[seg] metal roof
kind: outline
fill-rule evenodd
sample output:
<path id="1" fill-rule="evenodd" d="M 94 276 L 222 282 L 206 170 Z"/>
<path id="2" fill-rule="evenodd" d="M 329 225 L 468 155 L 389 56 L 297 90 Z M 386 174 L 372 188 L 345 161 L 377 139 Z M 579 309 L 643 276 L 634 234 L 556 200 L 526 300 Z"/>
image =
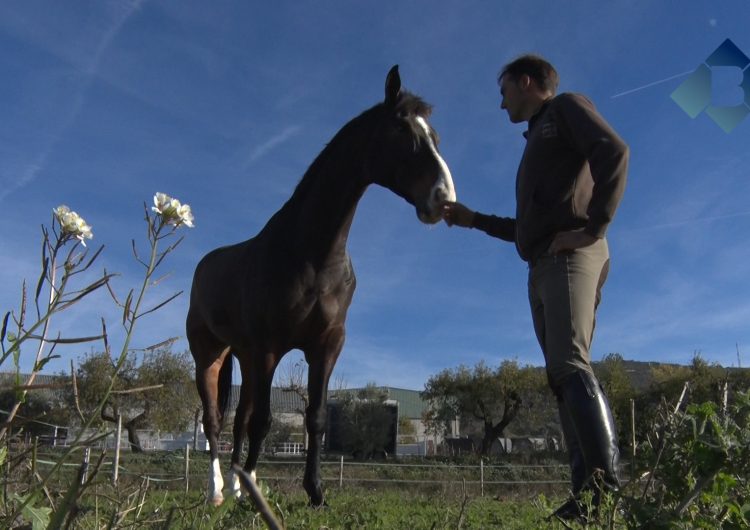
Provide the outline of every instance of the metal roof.
<path id="1" fill-rule="evenodd" d="M 414 419 L 421 419 L 423 412 L 427 407 L 427 402 L 421 398 L 419 391 L 389 387 L 377 387 L 377 389 L 383 391 L 389 399 L 397 401 L 399 406 L 399 416 Z M 271 387 L 271 409 L 273 413 L 294 413 L 303 411 L 305 407 L 303 400 L 297 393 L 277 387 Z M 65 381 L 66 377 L 61 375 L 38 374 L 34 384 L 41 385 L 49 385 Z M 234 411 L 239 400 L 240 385 L 233 385 L 229 410 Z M 16 374 L 0 372 L 0 386 L 12 386 Z M 346 389 L 343 392 L 352 393 L 358 393 L 362 388 Z M 29 374 L 21 374 L 22 381 L 26 380 Z M 335 392 L 329 391 L 329 398 Z"/>
<path id="2" fill-rule="evenodd" d="M 387 387 L 378 387 L 378 389 L 384 391 L 389 399 L 397 401 L 399 406 L 399 416 L 411 419 L 421 419 L 423 412 L 427 406 L 427 402 L 422 399 L 419 391 Z M 271 387 L 271 409 L 273 413 L 292 413 L 304 411 L 305 406 L 303 400 L 297 393 L 277 387 Z M 231 411 L 235 410 L 239 401 L 240 385 L 232 385 L 232 395 L 229 407 Z M 344 392 L 355 393 L 363 389 L 345 389 Z M 329 390 L 329 399 L 333 393 Z"/>

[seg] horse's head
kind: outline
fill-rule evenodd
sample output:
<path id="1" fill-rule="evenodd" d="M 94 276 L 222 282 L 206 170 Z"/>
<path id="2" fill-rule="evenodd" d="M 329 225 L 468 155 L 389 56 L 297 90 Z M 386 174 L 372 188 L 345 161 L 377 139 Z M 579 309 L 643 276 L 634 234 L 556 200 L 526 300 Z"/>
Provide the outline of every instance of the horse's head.
<path id="1" fill-rule="evenodd" d="M 371 176 L 376 183 L 388 188 L 415 206 L 418 218 L 425 223 L 437 223 L 441 218 L 441 204 L 445 201 L 456 201 L 456 196 L 450 170 L 438 151 L 438 136 L 427 120 L 432 108 L 416 96 L 402 90 L 398 66 L 394 66 L 388 74 L 385 87 L 385 102 L 379 106 L 381 110 L 381 124 L 371 146 L 368 161 Z"/>

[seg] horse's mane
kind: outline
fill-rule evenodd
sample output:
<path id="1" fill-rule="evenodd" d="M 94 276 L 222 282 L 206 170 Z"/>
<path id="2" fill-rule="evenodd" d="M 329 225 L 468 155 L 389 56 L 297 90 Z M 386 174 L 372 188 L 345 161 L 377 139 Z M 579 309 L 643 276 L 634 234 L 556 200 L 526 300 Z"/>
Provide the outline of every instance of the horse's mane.
<path id="1" fill-rule="evenodd" d="M 418 96 L 407 91 L 402 90 L 400 93 L 395 107 L 397 114 L 406 116 L 411 115 L 421 116 L 427 119 L 431 114 L 433 107 Z"/>
<path id="2" fill-rule="evenodd" d="M 333 151 L 341 151 L 350 153 L 350 156 L 357 156 L 361 149 L 361 144 L 357 143 L 363 141 L 357 132 L 367 126 L 372 119 L 385 108 L 386 103 L 379 103 L 353 119 L 344 125 L 320 153 L 309 167 L 297 185 L 290 199 L 304 197 L 307 193 L 318 172 L 320 166 Z M 396 115 L 405 116 L 414 115 L 429 118 L 433 107 L 418 96 L 402 89 L 399 95 L 393 111 Z"/>

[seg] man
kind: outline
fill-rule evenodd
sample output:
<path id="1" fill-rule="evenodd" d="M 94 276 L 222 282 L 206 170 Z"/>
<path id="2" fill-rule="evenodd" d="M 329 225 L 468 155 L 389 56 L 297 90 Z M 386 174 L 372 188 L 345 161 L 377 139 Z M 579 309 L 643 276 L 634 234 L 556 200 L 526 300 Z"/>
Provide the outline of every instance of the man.
<path id="1" fill-rule="evenodd" d="M 609 267 L 609 254 L 605 233 L 624 192 L 629 148 L 599 114 L 589 100 L 578 94 L 556 94 L 559 76 L 551 64 L 536 55 L 524 55 L 504 67 L 498 77 L 504 109 L 512 123 L 528 122 L 527 144 L 517 172 L 516 189 L 517 210 L 514 219 L 478 213 L 457 202 L 445 203 L 443 214 L 446 224 L 479 229 L 494 237 L 515 243 L 518 253 L 529 265 L 528 290 L 534 328 L 545 359 L 549 383 L 557 399 L 564 434 L 570 454 L 573 497 L 553 514 L 562 519 L 586 518 L 588 514 L 580 499 L 582 490 L 592 491 L 594 508 L 599 506 L 602 491 L 616 491 L 619 486 L 618 470 L 619 454 L 615 427 L 607 399 L 591 368 L 590 348 L 595 324 L 595 314 Z"/>

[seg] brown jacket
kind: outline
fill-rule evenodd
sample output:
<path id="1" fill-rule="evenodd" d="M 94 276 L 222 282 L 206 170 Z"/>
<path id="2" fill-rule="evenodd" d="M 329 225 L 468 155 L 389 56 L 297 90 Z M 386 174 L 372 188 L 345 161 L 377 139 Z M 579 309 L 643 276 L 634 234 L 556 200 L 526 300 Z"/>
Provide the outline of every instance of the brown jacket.
<path id="1" fill-rule="evenodd" d="M 517 173 L 516 186 L 517 209 L 515 218 L 505 218 L 476 213 L 473 226 L 505 241 L 515 241 L 520 257 L 532 264 L 548 247 L 557 232 L 581 229 L 595 237 L 603 238 L 622 197 L 626 180 L 629 151 L 627 146 L 596 110 L 593 104 L 583 95 L 565 93 L 548 100 L 530 121 L 526 134 L 527 144 Z"/>

